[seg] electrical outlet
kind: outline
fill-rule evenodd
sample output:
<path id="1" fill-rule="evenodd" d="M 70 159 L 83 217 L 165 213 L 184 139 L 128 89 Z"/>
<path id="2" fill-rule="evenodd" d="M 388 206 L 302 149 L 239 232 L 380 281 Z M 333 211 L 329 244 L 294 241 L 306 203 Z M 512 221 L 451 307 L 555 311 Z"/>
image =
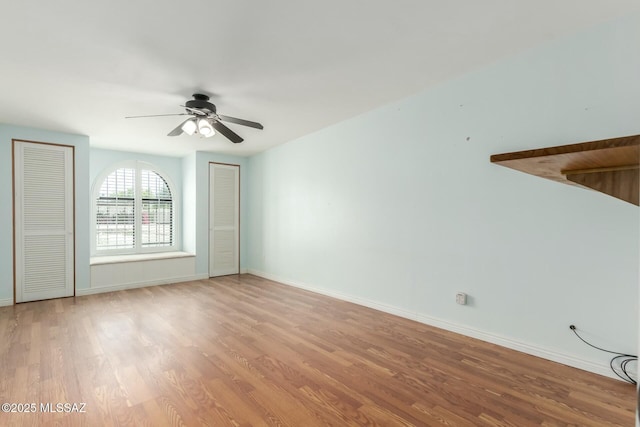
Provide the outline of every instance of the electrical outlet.
<path id="1" fill-rule="evenodd" d="M 467 301 L 467 294 L 466 294 L 462 292 L 458 292 L 456 295 L 456 303 L 462 305 L 466 305 Z"/>

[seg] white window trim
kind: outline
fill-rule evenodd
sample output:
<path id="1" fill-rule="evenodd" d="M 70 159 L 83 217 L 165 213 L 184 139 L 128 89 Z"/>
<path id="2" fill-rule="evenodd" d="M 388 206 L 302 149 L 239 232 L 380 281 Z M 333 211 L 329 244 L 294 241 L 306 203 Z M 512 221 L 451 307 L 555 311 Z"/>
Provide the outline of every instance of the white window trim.
<path id="1" fill-rule="evenodd" d="M 175 252 L 180 250 L 180 235 L 178 227 L 180 223 L 179 215 L 180 197 L 176 187 L 168 174 L 151 163 L 137 160 L 129 160 L 122 162 L 116 163 L 105 169 L 96 178 L 92 186 L 91 211 L 91 257 L 122 255 L 134 255 L 152 253 Z M 143 248 L 140 244 L 139 239 L 136 239 L 136 247 L 132 249 L 104 249 L 98 250 L 96 246 L 96 230 L 97 216 L 96 201 L 98 196 L 103 182 L 110 174 L 121 168 L 128 168 L 135 169 L 136 173 L 135 184 L 135 212 L 142 212 L 142 199 L 137 195 L 141 194 L 141 187 L 140 170 L 145 169 L 150 170 L 155 172 L 163 178 L 169 187 L 172 196 L 173 208 L 173 220 L 172 224 L 173 238 L 173 244 L 169 246 Z M 137 232 L 142 229 L 142 216 L 136 214 L 134 227 Z"/>

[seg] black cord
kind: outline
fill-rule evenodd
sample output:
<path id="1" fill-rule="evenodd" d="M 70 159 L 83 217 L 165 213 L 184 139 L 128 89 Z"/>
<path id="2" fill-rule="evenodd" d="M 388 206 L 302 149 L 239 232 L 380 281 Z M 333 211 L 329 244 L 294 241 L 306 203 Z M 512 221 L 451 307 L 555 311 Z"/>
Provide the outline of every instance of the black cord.
<path id="1" fill-rule="evenodd" d="M 610 367 L 613 372 L 620 378 L 625 381 L 635 385 L 638 382 L 633 378 L 631 377 L 627 369 L 627 365 L 631 362 L 639 360 L 637 355 L 635 355 L 622 353 L 604 349 L 600 347 L 594 345 L 588 342 L 579 335 L 574 325 L 570 325 L 570 328 L 579 339 L 586 344 L 591 347 L 601 351 L 617 355 L 610 360 Z M 615 368 L 615 363 L 619 360 L 620 371 L 622 371 L 622 375 Z"/>

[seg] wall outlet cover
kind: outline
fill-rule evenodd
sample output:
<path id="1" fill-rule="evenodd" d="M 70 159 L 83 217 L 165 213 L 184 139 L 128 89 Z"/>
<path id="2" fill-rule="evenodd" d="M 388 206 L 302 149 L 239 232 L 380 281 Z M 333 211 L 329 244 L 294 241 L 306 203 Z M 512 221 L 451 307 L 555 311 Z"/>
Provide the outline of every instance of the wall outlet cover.
<path id="1" fill-rule="evenodd" d="M 462 292 L 458 292 L 456 295 L 456 303 L 462 305 L 466 305 L 467 301 L 467 294 L 466 294 Z"/>

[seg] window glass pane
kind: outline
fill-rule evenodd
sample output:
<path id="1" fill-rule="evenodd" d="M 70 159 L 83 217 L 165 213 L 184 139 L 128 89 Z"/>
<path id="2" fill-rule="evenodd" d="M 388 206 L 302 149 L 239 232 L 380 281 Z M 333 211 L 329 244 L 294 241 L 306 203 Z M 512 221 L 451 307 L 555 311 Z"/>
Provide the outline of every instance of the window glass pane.
<path id="1" fill-rule="evenodd" d="M 129 168 L 120 168 L 108 175 L 101 185 L 96 201 L 96 250 L 112 250 L 117 254 L 119 249 L 127 251 L 158 247 L 170 247 L 174 245 L 173 226 L 173 203 L 172 196 L 169 186 L 162 176 L 152 170 Z M 136 176 L 139 176 L 140 182 L 136 183 Z M 136 212 L 136 207 L 140 207 L 140 211 Z"/>
<path id="2" fill-rule="evenodd" d="M 171 246 L 173 242 L 172 223 L 173 225 L 173 209 L 172 196 L 169 187 L 164 179 L 156 173 L 150 170 L 141 170 L 142 211 L 141 226 L 141 245 L 144 247 L 152 247 Z"/>
<path id="3" fill-rule="evenodd" d="M 110 174 L 102 183 L 96 203 L 96 243 L 97 249 L 129 249 L 135 247 L 135 201 L 134 197 L 135 189 L 135 169 L 121 168 Z"/>

